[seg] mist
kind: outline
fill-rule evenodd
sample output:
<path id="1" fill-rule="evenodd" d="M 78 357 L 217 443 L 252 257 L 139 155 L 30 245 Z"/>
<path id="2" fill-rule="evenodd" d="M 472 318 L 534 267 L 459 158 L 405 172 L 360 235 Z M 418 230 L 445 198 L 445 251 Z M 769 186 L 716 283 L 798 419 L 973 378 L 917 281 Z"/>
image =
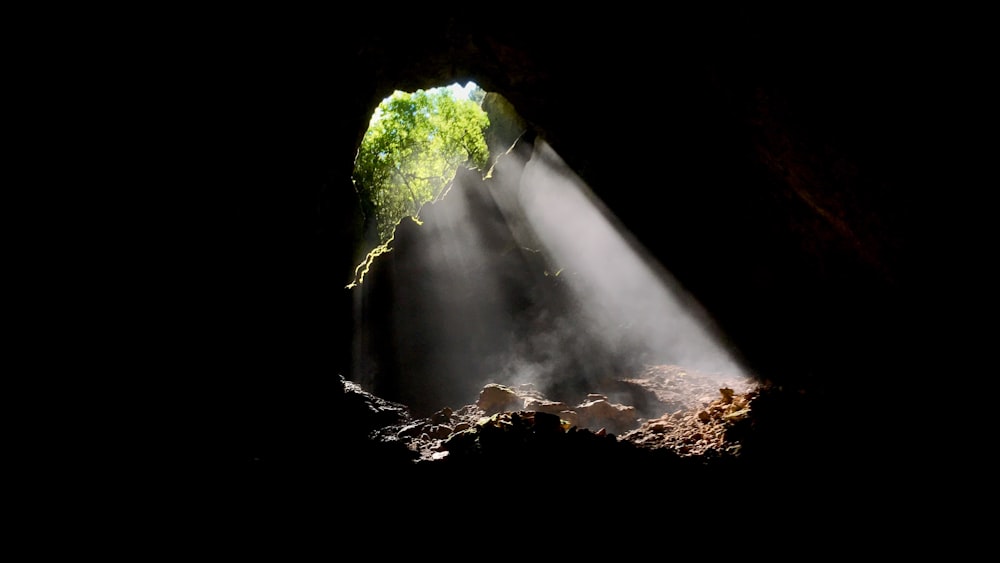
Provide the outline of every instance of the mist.
<path id="1" fill-rule="evenodd" d="M 732 354 L 716 338 L 717 331 L 706 313 L 608 211 L 546 142 L 538 140 L 522 175 L 519 202 L 530 225 L 575 297 L 577 307 L 571 327 L 572 332 L 584 331 L 613 356 L 624 355 L 643 364 L 674 364 L 727 378 L 748 377 Z M 574 339 L 568 331 L 565 335 L 549 335 L 545 337 L 570 342 Z"/>
<path id="2" fill-rule="evenodd" d="M 646 365 L 673 364 L 727 381 L 747 377 L 735 359 L 715 337 L 715 329 L 705 312 L 620 224 L 543 139 L 522 142 L 498 161 L 491 178 L 484 180 L 477 171 L 460 170 L 447 196 L 421 209 L 419 225 L 405 218 L 397 228 L 392 251 L 379 258 L 359 300 L 358 319 L 362 326 L 354 379 L 380 396 L 407 404 L 418 415 L 474 403 L 485 383 L 530 384 L 553 400 L 569 401 L 594 391 L 600 382 L 636 376 Z"/>

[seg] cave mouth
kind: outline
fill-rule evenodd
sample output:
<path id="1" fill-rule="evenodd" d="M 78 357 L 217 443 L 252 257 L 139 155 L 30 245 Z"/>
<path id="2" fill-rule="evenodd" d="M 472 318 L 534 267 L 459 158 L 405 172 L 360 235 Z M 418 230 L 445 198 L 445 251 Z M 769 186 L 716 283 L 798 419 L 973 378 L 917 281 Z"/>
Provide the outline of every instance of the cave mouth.
<path id="1" fill-rule="evenodd" d="M 449 192 L 459 168 L 470 168 L 488 175 L 490 151 L 483 132 L 489 127 L 489 117 L 481 107 L 486 92 L 473 81 L 467 81 L 464 86 L 457 82 L 447 85 L 407 92 L 398 89 L 381 101 L 372 112 L 367 129 L 357 150 L 351 180 L 360 201 L 365 235 L 365 255 L 356 268 L 349 289 L 361 284 L 374 259 L 389 251 L 396 228 L 401 221 L 410 220 L 421 223 L 420 214 L 425 204 L 440 200 Z"/>
<path id="2" fill-rule="evenodd" d="M 612 215 L 542 137 L 538 137 L 501 95 L 484 91 L 480 104 L 490 121 L 484 133 L 489 149 L 489 169 L 459 166 L 440 192 L 418 208 L 419 220 L 399 220 L 389 238 L 379 244 L 359 266 L 357 283 L 349 285 L 355 300 L 354 362 L 351 379 L 369 392 L 407 406 L 417 417 L 431 417 L 445 409 L 454 412 L 472 405 L 482 407 L 487 386 L 503 386 L 517 397 L 502 408 L 540 407 L 544 401 L 576 406 L 595 401 L 632 408 L 633 419 L 651 419 L 715 401 L 720 389 L 747 390 L 753 383 L 733 352 L 720 342 L 708 316 Z M 475 82 L 469 81 L 464 91 L 474 91 Z"/>

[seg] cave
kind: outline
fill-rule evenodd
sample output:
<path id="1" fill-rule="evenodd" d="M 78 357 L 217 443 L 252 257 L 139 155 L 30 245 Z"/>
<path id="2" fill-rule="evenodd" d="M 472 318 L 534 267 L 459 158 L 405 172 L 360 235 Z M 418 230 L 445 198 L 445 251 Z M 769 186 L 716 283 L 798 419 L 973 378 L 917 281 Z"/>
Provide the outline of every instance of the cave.
<path id="1" fill-rule="evenodd" d="M 374 17 L 374 24 L 284 25 L 260 17 L 260 26 L 210 27 L 197 37 L 186 75 L 197 94 L 181 96 L 203 134 L 188 140 L 200 167 L 188 200 L 199 212 L 199 230 L 185 249 L 184 264 L 196 266 L 198 284 L 181 284 L 179 302 L 195 321 L 184 337 L 196 348 L 198 373 L 189 380 L 208 411 L 196 453 L 182 454 L 194 466 L 224 467 L 219 482 L 241 505 L 289 506 L 302 498 L 344 504 L 348 488 L 385 502 L 411 495 L 459 502 L 482 495 L 483 483 L 512 483 L 565 502 L 580 481 L 614 492 L 630 488 L 632 474 L 654 482 L 684 481 L 716 500 L 736 489 L 757 489 L 757 509 L 771 498 L 820 509 L 851 499 L 862 506 L 871 499 L 864 490 L 894 491 L 897 476 L 925 459 L 910 428 L 884 412 L 907 392 L 900 382 L 922 372 L 913 348 L 922 341 L 920 313 L 909 306 L 917 296 L 925 249 L 917 246 L 922 189 L 942 173 L 934 164 L 950 151 L 913 112 L 938 94 L 927 81 L 921 40 L 876 14 L 860 22 L 845 14 L 788 20 L 766 10 L 711 14 L 694 7 L 670 10 L 670 18 L 644 18 L 625 11 L 581 12 L 570 23 L 557 14 L 408 14 L 406 18 Z M 515 452 L 516 462 L 443 469 L 415 465 L 369 439 L 379 416 L 345 399 L 345 380 L 351 380 L 356 303 L 347 289 L 366 244 L 351 176 L 355 154 L 376 105 L 394 90 L 413 91 L 468 80 L 503 96 L 648 251 L 699 302 L 750 371 L 777 390 L 770 418 L 760 421 L 759 447 L 751 467 L 676 467 L 600 449 L 568 467 L 555 458 L 537 466 Z M 647 485 L 620 498 L 641 498 L 672 499 L 676 489 Z"/>

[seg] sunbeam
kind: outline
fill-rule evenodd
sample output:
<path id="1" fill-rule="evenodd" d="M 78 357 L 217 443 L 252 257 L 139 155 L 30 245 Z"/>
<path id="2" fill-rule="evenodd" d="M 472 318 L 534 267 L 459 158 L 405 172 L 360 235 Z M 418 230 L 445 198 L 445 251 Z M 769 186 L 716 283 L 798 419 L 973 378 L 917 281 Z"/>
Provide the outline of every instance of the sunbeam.
<path id="1" fill-rule="evenodd" d="M 526 385 L 557 401 L 576 402 L 611 381 L 634 377 L 649 365 L 679 365 L 717 379 L 720 387 L 750 380 L 703 310 L 624 228 L 542 138 L 515 138 L 487 173 L 462 167 L 442 197 L 421 207 L 418 222 L 403 218 L 384 252 L 372 261 L 370 277 L 357 287 L 354 380 L 382 397 L 406 404 L 419 416 L 444 408 L 473 404 L 485 384 Z"/>
<path id="2" fill-rule="evenodd" d="M 581 319 L 597 333 L 609 349 L 627 351 L 648 363 L 672 363 L 728 377 L 748 377 L 733 356 L 714 336 L 716 332 L 706 314 L 666 271 L 653 260 L 622 226 L 615 221 L 582 181 L 572 172 L 548 144 L 540 140 L 535 144 L 535 154 L 525 169 L 520 194 L 524 211 L 537 235 L 559 266 L 582 306 Z"/>

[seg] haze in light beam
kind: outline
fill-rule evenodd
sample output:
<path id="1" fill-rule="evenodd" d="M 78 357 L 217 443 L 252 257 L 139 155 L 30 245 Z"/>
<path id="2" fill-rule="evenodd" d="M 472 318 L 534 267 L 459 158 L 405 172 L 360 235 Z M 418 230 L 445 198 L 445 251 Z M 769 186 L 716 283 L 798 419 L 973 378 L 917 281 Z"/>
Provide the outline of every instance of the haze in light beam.
<path id="1" fill-rule="evenodd" d="M 578 296 L 587 322 L 594 326 L 610 349 L 634 350 L 642 356 L 647 364 L 668 363 L 734 378 L 748 377 L 730 352 L 718 342 L 711 320 L 680 286 L 610 215 L 589 189 L 545 142 L 539 138 L 535 145 L 535 152 L 524 171 L 520 199 L 524 212 L 546 250 L 563 269 L 562 273 Z"/>
<path id="2" fill-rule="evenodd" d="M 477 171 L 461 170 L 448 196 L 421 209 L 422 225 L 404 219 L 397 228 L 392 251 L 378 258 L 371 277 L 357 288 L 354 381 L 380 396 L 407 404 L 415 416 L 427 416 L 445 406 L 456 408 L 475 403 L 484 384 L 533 384 L 550 399 L 570 401 L 610 378 L 638 377 L 642 365 L 669 364 L 715 376 L 723 385 L 748 376 L 718 338 L 711 320 L 678 284 L 619 223 L 543 139 L 518 143 L 497 162 L 494 176 L 485 181 Z"/>

